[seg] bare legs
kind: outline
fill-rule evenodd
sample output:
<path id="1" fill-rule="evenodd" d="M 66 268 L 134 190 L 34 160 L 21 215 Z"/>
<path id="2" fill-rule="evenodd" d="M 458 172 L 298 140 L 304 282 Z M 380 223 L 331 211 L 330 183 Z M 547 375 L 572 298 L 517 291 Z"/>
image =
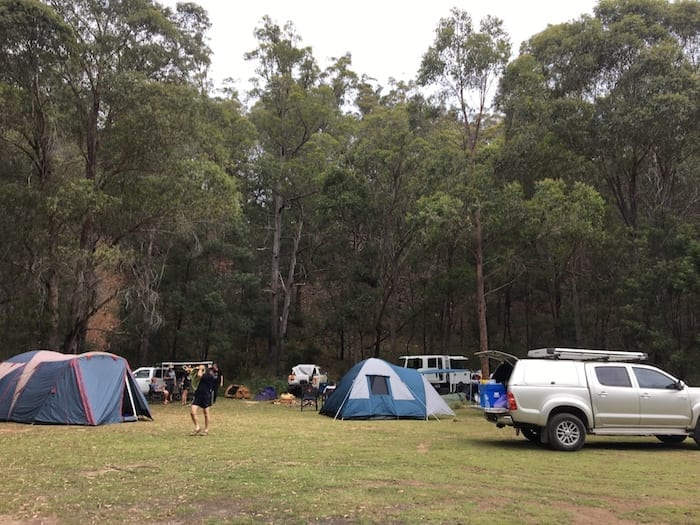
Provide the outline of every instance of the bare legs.
<path id="1" fill-rule="evenodd" d="M 199 423 L 198 412 L 199 406 L 192 404 L 190 412 L 191 418 L 194 425 L 194 433 L 199 434 L 202 430 Z M 209 411 L 209 407 L 207 407 L 202 409 L 204 416 L 204 427 L 203 434 L 207 434 L 209 425 L 210 418 Z"/>

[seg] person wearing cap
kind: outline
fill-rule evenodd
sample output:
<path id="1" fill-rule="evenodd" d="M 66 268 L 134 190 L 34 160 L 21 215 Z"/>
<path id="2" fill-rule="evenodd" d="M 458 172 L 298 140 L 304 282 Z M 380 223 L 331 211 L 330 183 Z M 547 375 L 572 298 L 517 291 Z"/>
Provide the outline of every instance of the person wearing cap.
<path id="1" fill-rule="evenodd" d="M 208 435 L 210 420 L 210 408 L 212 404 L 212 390 L 217 387 L 217 379 L 203 364 L 197 368 L 196 377 L 193 383 L 197 382 L 196 388 L 192 402 L 190 413 L 192 421 L 194 425 L 194 431 L 189 435 L 198 436 L 204 436 Z M 204 415 L 204 429 L 200 426 L 198 414 L 200 407 Z"/>

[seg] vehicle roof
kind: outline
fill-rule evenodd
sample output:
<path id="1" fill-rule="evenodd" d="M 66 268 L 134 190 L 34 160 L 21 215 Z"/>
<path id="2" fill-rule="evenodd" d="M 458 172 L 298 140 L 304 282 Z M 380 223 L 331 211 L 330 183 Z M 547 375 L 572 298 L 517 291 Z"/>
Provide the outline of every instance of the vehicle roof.
<path id="1" fill-rule="evenodd" d="M 399 356 L 399 359 L 411 358 L 440 357 L 447 357 L 451 359 L 469 359 L 462 355 L 437 354 L 414 354 L 412 355 L 405 355 Z"/>
<path id="2" fill-rule="evenodd" d="M 568 360 L 578 360 L 582 361 L 589 360 L 614 362 L 637 361 L 642 361 L 647 359 L 647 354 L 643 352 L 611 351 L 607 350 L 596 350 L 576 348 L 542 348 L 528 351 L 528 358 L 535 358 L 553 359 Z"/>

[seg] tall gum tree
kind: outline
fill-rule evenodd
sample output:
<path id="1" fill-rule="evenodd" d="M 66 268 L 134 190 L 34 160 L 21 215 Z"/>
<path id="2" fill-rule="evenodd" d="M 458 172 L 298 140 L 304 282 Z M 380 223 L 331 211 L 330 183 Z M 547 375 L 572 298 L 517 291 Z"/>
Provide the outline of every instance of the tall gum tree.
<path id="1" fill-rule="evenodd" d="M 342 102 L 342 83 L 330 82 L 322 74 L 314 58 L 310 47 L 300 47 L 300 40 L 291 21 L 280 27 L 266 15 L 255 32 L 259 47 L 245 55 L 246 59 L 256 62 L 257 76 L 252 94 L 258 99 L 250 111 L 250 118 L 258 133 L 259 147 L 254 185 L 257 202 L 268 215 L 271 230 L 269 286 L 270 300 L 270 327 L 268 345 L 269 365 L 278 370 L 285 351 L 290 310 L 298 283 L 298 261 L 307 217 L 305 207 L 308 200 L 318 191 L 316 165 L 308 162 L 308 155 L 316 149 L 311 144 L 330 128 L 339 111 L 338 105 Z M 284 232 L 291 231 L 287 239 Z"/>
<path id="2" fill-rule="evenodd" d="M 481 21 L 479 31 L 475 31 L 471 17 L 466 11 L 453 8 L 449 17 L 441 19 L 436 30 L 434 43 L 423 56 L 418 76 L 418 83 L 424 85 L 438 85 L 448 100 L 455 104 L 457 120 L 462 130 L 462 147 L 465 157 L 465 173 L 475 182 L 481 179 L 478 155 L 481 135 L 488 115 L 489 93 L 510 57 L 511 45 L 499 19 L 488 16 Z M 479 337 L 479 350 L 488 351 L 488 332 L 484 266 L 482 204 L 478 190 L 471 193 L 475 200 L 465 204 L 469 211 L 473 227 L 473 242 L 476 276 L 476 296 Z M 487 377 L 489 372 L 488 357 L 483 357 L 481 361 L 482 373 Z"/>
<path id="3" fill-rule="evenodd" d="M 39 179 L 59 181 L 57 163 L 51 160 L 51 153 L 59 150 L 62 160 L 60 182 L 46 191 L 50 202 L 47 234 L 51 243 L 46 253 L 60 252 L 60 258 L 72 263 L 72 277 L 65 270 L 59 282 L 52 278 L 52 270 L 45 272 L 49 312 L 49 345 L 72 353 L 84 350 L 90 320 L 105 302 L 100 296 L 100 264 L 113 264 L 120 257 L 114 245 L 110 228 L 116 201 L 113 189 L 129 186 L 110 185 L 117 174 L 137 170 L 136 163 L 143 158 L 132 146 L 140 141 L 136 131 L 125 135 L 119 125 L 135 106 L 124 104 L 124 90 L 130 91 L 140 84 L 170 83 L 204 87 L 209 51 L 203 43 L 203 33 L 209 26 L 204 10 L 193 4 L 181 4 L 175 13 L 148 0 L 110 2 L 49 0 L 43 3 L 26 0 L 5 0 L 0 6 L 0 18 L 12 24 L 12 32 L 3 32 L 4 60 L 24 52 L 23 62 L 41 66 L 25 68 L 33 83 L 15 84 L 28 97 L 34 99 L 33 106 L 25 115 L 34 115 L 35 157 L 44 159 Z M 61 319 L 56 318 L 56 305 L 70 305 L 68 314 L 61 309 Z M 60 281 L 65 283 L 61 289 L 70 291 L 70 297 L 58 298 Z M 63 226 L 57 228 L 51 217 L 63 217 Z M 53 126 L 43 132 L 40 120 Z M 62 337 L 56 336 L 56 325 L 63 333 Z M 57 230 L 65 237 L 58 241 Z M 48 112 L 52 106 L 61 111 Z"/>
<path id="4" fill-rule="evenodd" d="M 619 347 L 654 349 L 659 363 L 669 362 L 674 354 L 685 362 L 698 347 L 687 335 L 697 328 L 696 316 L 687 314 L 696 308 L 697 298 L 692 284 L 682 290 L 673 283 L 694 281 L 685 271 L 693 247 L 683 241 L 687 233 L 676 226 L 682 224 L 690 231 L 697 231 L 699 214 L 698 171 L 700 104 L 700 77 L 698 73 L 698 43 L 700 39 L 700 3 L 693 1 L 668 2 L 664 0 L 602 0 L 594 10 L 594 16 L 586 15 L 569 23 L 552 26 L 534 36 L 522 47 L 522 54 L 507 69 L 501 91 L 506 126 L 507 150 L 511 151 L 513 161 L 526 165 L 539 158 L 542 167 L 548 159 L 569 180 L 583 180 L 595 186 L 611 209 L 606 226 L 609 240 L 604 251 L 589 249 L 585 255 L 597 270 L 579 291 L 588 297 L 590 317 L 602 319 L 598 327 L 586 327 L 600 332 L 597 341 Z M 528 176 L 535 178 L 550 176 L 546 170 L 534 165 Z M 672 321 L 659 312 L 677 312 Z M 528 158 L 516 157 L 527 146 Z"/>
<path id="5" fill-rule="evenodd" d="M 410 125 L 407 107 L 404 102 L 377 106 L 363 118 L 358 127 L 356 141 L 349 154 L 353 168 L 370 190 L 365 206 L 368 212 L 366 225 L 367 242 L 362 249 L 366 255 L 361 257 L 367 265 L 367 273 L 373 276 L 372 283 L 372 300 L 373 355 L 380 358 L 383 340 L 388 337 L 391 355 L 398 355 L 398 341 L 400 306 L 403 292 L 402 279 L 415 237 L 415 224 L 410 220 L 420 193 L 418 183 L 419 154 L 421 150 L 417 147 L 418 138 Z"/>
<path id="6" fill-rule="evenodd" d="M 650 219 L 659 210 L 692 206 L 697 197 L 696 185 L 684 174 L 688 159 L 697 152 L 699 111 L 698 42 L 700 38 L 700 9 L 697 2 L 667 2 L 663 0 L 604 0 L 594 9 L 595 17 L 585 16 L 578 20 L 550 27 L 529 40 L 518 62 L 526 61 L 543 77 L 542 92 L 548 101 L 546 111 L 551 117 L 545 131 L 555 134 L 569 150 L 579 155 L 595 169 L 595 174 L 613 200 L 624 226 L 633 232 Z M 516 81 L 507 91 L 511 97 L 523 84 Z M 514 67 L 506 77 L 514 81 L 516 71 Z M 680 186 L 687 191 L 678 194 Z"/>
<path id="7" fill-rule="evenodd" d="M 9 155 L 19 154 L 27 171 L 17 169 L 14 177 L 4 180 L 3 187 L 8 194 L 5 220 L 12 222 L 10 209 L 27 198 L 33 199 L 32 206 L 40 220 L 32 221 L 46 226 L 34 234 L 29 234 L 37 225 L 15 223 L 13 227 L 27 235 L 10 253 L 27 255 L 34 279 L 42 285 L 47 320 L 38 339 L 42 347 L 58 349 L 60 345 L 60 235 L 65 226 L 61 208 L 56 205 L 55 195 L 62 182 L 60 162 L 57 150 L 61 149 L 61 107 L 56 97 L 57 87 L 61 85 L 62 68 L 71 51 L 72 32 L 49 7 L 36 1 L 4 0 L 0 4 L 0 113 L 0 139 L 6 146 Z M 10 197 L 13 187 L 25 197 L 18 200 Z M 3 238 L 7 246 L 14 244 L 9 231 Z"/>
<path id="8" fill-rule="evenodd" d="M 96 288 L 98 280 L 95 268 L 99 263 L 98 248 L 104 237 L 98 226 L 99 205 L 104 188 L 112 174 L 105 160 L 103 147 L 122 111 L 130 110 L 117 104 L 119 87 L 128 87 L 129 83 L 121 81 L 126 77 L 139 78 L 146 82 L 201 82 L 201 76 L 209 62 L 208 51 L 200 35 L 210 26 L 204 10 L 191 4 L 179 4 L 177 14 L 148 0 L 102 3 L 86 0 L 71 1 L 52 0 L 48 3 L 73 30 L 75 37 L 75 51 L 65 69 L 66 95 L 74 109 L 73 133 L 84 160 L 83 190 L 95 196 L 89 200 L 94 203 L 86 208 L 81 227 L 74 288 L 71 303 L 71 320 L 63 345 L 64 351 L 75 352 L 84 347 L 89 320 L 96 312 Z"/>

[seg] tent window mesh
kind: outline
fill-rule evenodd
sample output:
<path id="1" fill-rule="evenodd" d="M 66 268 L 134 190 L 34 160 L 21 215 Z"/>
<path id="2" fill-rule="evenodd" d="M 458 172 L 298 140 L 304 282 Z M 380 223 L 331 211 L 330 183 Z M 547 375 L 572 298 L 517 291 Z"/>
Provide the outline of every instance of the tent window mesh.
<path id="1" fill-rule="evenodd" d="M 389 395 L 388 376 L 383 376 L 369 375 L 368 378 L 370 386 L 370 390 L 371 394 L 376 395 Z"/>

